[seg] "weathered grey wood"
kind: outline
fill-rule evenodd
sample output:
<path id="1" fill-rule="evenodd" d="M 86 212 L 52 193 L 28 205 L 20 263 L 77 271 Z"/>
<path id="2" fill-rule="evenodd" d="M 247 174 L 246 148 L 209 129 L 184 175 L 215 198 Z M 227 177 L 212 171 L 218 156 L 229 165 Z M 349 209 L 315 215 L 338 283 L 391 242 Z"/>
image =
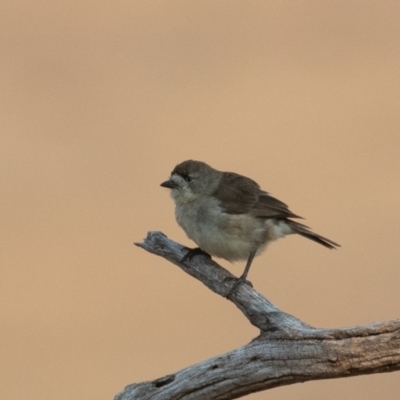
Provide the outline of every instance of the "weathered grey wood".
<path id="1" fill-rule="evenodd" d="M 152 253 L 163 257 L 170 261 L 195 278 L 199 280 L 214 292 L 224 297 L 227 296 L 231 287 L 237 278 L 227 270 L 220 266 L 207 256 L 203 255 L 196 255 L 189 262 L 181 263 L 181 260 L 188 250 L 183 246 L 169 239 L 160 232 L 149 232 L 147 237 L 143 243 L 136 243 L 136 245 Z M 275 329 L 291 331 L 294 328 L 309 327 L 309 326 L 291 315 L 283 313 L 263 296 L 247 284 L 242 284 L 234 294 L 229 298 L 245 315 L 253 325 L 259 328 L 263 331 L 275 330 Z"/>
<path id="2" fill-rule="evenodd" d="M 400 370 L 400 319 L 386 322 L 341 329 L 320 329 L 314 328 L 292 316 L 283 312 L 248 285 L 241 285 L 233 295 L 228 297 L 243 313 L 250 322 L 260 329 L 260 335 L 250 343 L 235 350 L 189 367 L 170 375 L 151 381 L 128 385 L 125 390 L 116 396 L 115 400 L 153 399 L 157 400 L 188 399 L 235 399 L 251 393 L 276 387 L 309 380 L 326 379 Z M 182 265 L 180 261 L 188 249 L 170 240 L 160 232 L 150 232 L 144 242 L 137 245 L 152 253 L 159 255 L 177 265 L 186 272 L 200 281 L 217 294 L 226 297 L 234 280 L 234 276 L 206 256 L 197 256 Z"/>

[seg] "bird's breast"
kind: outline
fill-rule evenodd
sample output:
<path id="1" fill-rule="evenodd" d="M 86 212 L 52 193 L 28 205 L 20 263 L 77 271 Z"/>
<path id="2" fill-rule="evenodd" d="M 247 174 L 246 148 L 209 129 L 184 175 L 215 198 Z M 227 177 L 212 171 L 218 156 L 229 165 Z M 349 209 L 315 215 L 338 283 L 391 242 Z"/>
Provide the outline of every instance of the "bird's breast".
<path id="1" fill-rule="evenodd" d="M 221 212 L 218 205 L 209 204 L 205 201 L 196 201 L 198 202 L 193 202 L 181 204 L 177 204 L 176 209 L 176 220 L 190 238 L 200 245 L 204 236 L 206 236 L 208 232 L 216 230 L 218 225 L 218 221 L 220 217 Z"/>
<path id="2" fill-rule="evenodd" d="M 202 201 L 176 205 L 176 217 L 177 221 L 191 239 L 202 249 L 212 255 L 232 261 L 243 260 L 247 259 L 251 251 L 258 249 L 262 249 L 265 245 L 265 230 L 263 221 L 245 214 L 234 215 L 223 212 L 217 200 L 212 200 Z"/>

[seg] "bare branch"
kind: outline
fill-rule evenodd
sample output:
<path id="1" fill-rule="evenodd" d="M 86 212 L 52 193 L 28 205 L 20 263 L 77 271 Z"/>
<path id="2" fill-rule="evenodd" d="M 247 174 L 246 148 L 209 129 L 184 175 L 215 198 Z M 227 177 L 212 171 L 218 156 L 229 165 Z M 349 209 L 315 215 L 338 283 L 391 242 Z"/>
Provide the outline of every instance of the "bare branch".
<path id="1" fill-rule="evenodd" d="M 149 232 L 147 237 L 143 243 L 134 243 L 138 246 L 152 253 L 160 256 L 170 261 L 187 273 L 200 281 L 214 292 L 224 297 L 226 297 L 237 278 L 227 270 L 220 266 L 207 256 L 203 255 L 195 256 L 189 261 L 181 263 L 182 258 L 187 253 L 187 248 L 169 239 L 160 232 Z M 283 330 L 290 331 L 294 329 L 310 327 L 310 326 L 290 315 L 282 312 L 262 295 L 254 290 L 250 285 L 243 284 L 239 286 L 237 291 L 227 298 L 234 303 L 244 314 L 254 326 L 258 327 L 261 331 L 278 330 Z"/>
<path id="2" fill-rule="evenodd" d="M 239 308 L 250 322 L 260 329 L 260 336 L 248 344 L 235 350 L 189 367 L 178 372 L 156 380 L 129 385 L 125 390 L 116 396 L 115 400 L 153 399 L 157 400 L 176 399 L 235 399 L 251 393 L 276 387 L 304 381 L 335 378 L 400 370 L 400 319 L 392 321 L 342 329 L 316 329 L 290 315 L 283 312 L 248 285 L 240 285 L 237 292 L 227 298 Z M 187 249 L 158 232 L 150 232 L 144 242 L 137 245 L 154 254 L 160 255 L 175 264 L 183 270 L 200 281 L 217 294 L 226 297 L 235 278 L 232 274 L 205 256 L 197 256 L 184 264 L 180 262 Z"/>

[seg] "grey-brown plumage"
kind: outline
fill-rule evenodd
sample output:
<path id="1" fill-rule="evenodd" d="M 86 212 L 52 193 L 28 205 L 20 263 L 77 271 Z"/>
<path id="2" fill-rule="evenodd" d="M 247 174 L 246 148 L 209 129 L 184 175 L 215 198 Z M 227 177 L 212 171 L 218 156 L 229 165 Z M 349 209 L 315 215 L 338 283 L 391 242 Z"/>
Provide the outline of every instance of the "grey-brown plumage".
<path id="1" fill-rule="evenodd" d="M 188 160 L 177 165 L 172 172 L 169 180 L 160 185 L 170 189 L 176 206 L 175 212 L 177 221 L 191 239 L 205 252 L 230 261 L 247 260 L 245 271 L 241 278 L 245 279 L 254 256 L 261 253 L 269 242 L 290 234 L 296 233 L 331 249 L 336 248 L 338 244 L 320 235 L 313 232 L 306 226 L 291 219 L 302 218 L 289 210 L 287 205 L 260 189 L 259 185 L 251 179 L 235 173 L 218 171 L 203 162 Z"/>

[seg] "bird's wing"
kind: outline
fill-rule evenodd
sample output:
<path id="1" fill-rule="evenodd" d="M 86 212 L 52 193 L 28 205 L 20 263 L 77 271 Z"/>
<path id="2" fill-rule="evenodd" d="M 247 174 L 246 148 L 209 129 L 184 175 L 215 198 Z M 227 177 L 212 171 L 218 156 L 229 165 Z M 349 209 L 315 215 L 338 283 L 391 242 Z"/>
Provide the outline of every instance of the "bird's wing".
<path id="1" fill-rule="evenodd" d="M 257 217 L 270 218 L 302 218 L 290 211 L 287 205 L 279 200 L 273 197 L 266 192 L 260 190 L 259 198 L 257 202 L 254 206 L 252 210 L 252 215 Z"/>
<path id="2" fill-rule="evenodd" d="M 260 190 L 259 185 L 254 181 L 241 175 L 234 173 L 223 173 L 219 186 L 213 194 L 213 196 L 219 200 L 224 212 L 231 214 L 242 214 L 250 211 L 258 201 Z"/>
<path id="3" fill-rule="evenodd" d="M 271 196 L 266 192 L 261 190 L 258 184 L 254 181 L 241 175 L 233 173 L 224 173 L 218 188 L 213 194 L 220 202 L 221 206 L 226 213 L 231 214 L 238 214 L 249 213 L 255 217 L 266 218 L 301 218 L 291 212 L 286 204 Z"/>

